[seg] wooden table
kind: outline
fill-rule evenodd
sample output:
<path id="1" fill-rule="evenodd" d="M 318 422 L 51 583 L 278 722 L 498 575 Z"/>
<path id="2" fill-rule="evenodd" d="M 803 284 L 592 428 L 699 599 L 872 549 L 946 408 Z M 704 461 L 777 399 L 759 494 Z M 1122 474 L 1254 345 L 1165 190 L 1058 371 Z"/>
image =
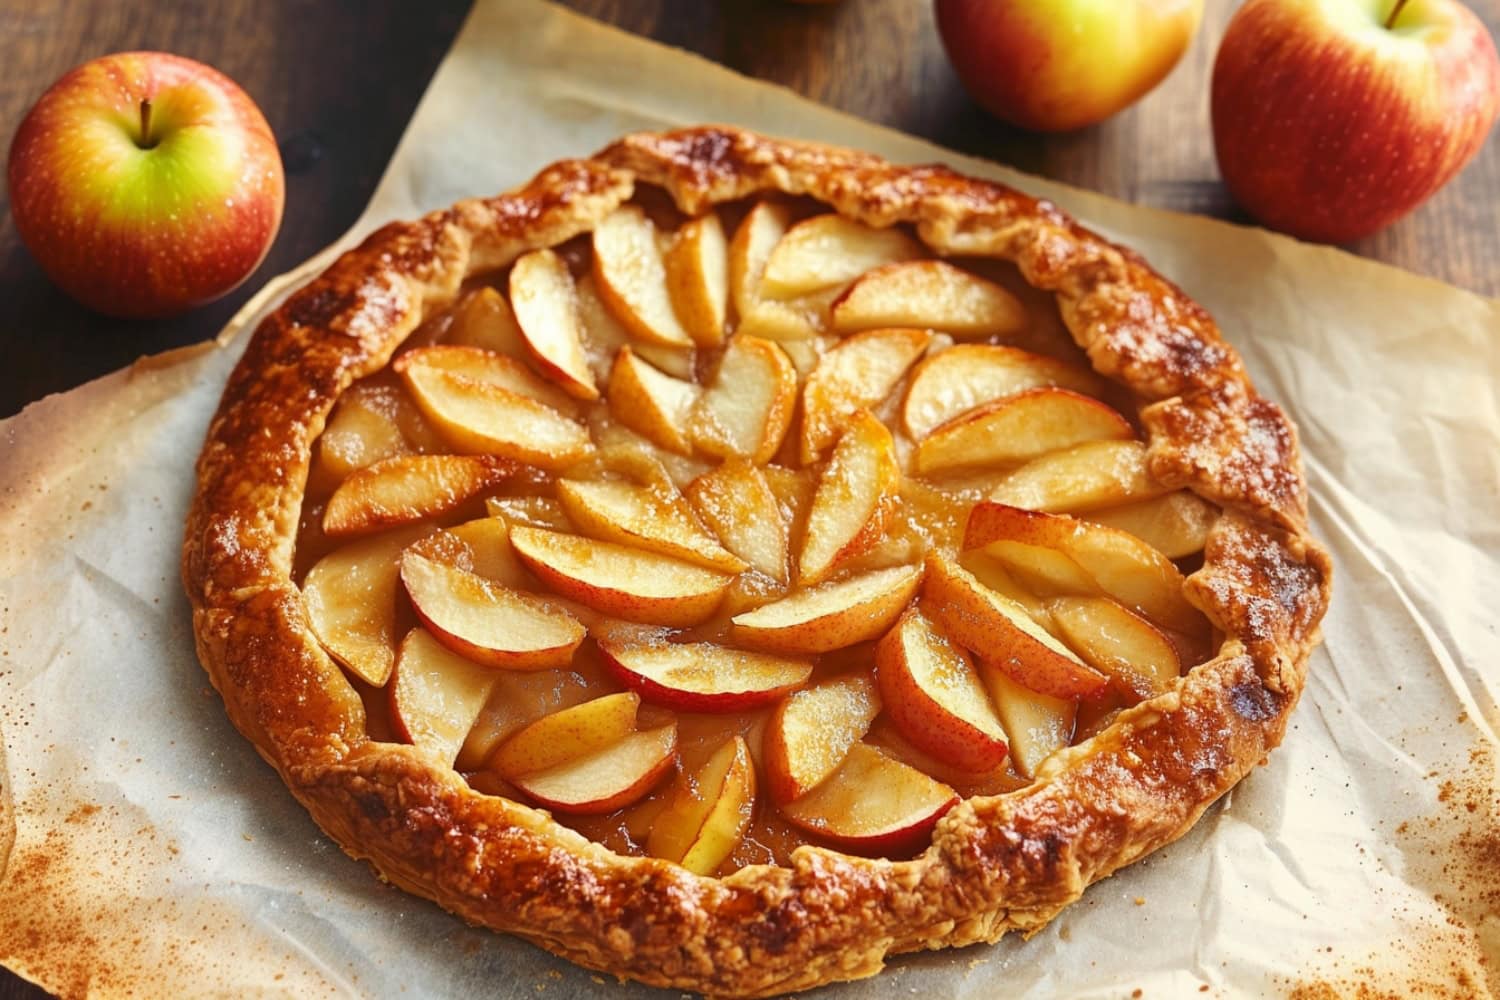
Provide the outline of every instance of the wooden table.
<path id="1" fill-rule="evenodd" d="M 99 54 L 134 48 L 160 48 L 207 61 L 239 81 L 259 103 L 280 139 L 288 176 L 286 220 L 268 259 L 246 285 L 219 302 L 167 323 L 121 322 L 92 316 L 53 288 L 21 246 L 6 212 L 0 232 L 0 418 L 29 402 L 110 371 L 142 355 L 211 337 L 265 278 L 290 268 L 336 238 L 354 221 L 371 193 L 419 97 L 462 22 L 469 0 L 368 0 L 340 3 L 287 0 L 220 0 L 207 8 L 190 0 L 0 0 L 0 135 L 9 136 L 40 93 L 69 67 Z M 1102 125 L 1070 135 L 1038 137 L 997 124 L 969 102 L 944 59 L 928 0 L 847 0 L 831 6 L 801 6 L 761 0 L 564 0 L 570 7 L 793 89 L 833 106 L 981 156 L 1136 202 L 1240 220 L 1217 178 L 1208 124 L 1207 83 L 1218 40 L 1236 2 L 1208 0 L 1203 29 L 1177 71 L 1141 103 Z M 1415 214 L 1351 250 L 1487 294 L 1500 295 L 1500 142 L 1493 138 L 1464 174 Z M 45 995 L 0 970 L 0 1000 Z M 1494 32 L 1500 31 L 1500 0 L 1469 0 Z"/>

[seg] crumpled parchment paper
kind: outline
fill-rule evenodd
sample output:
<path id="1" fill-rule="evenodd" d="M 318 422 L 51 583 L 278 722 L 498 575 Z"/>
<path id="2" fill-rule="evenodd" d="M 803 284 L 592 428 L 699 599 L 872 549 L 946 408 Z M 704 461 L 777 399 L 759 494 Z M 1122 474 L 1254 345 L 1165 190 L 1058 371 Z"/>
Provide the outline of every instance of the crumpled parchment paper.
<path id="1" fill-rule="evenodd" d="M 1288 410 L 1302 429 L 1315 529 L 1337 559 L 1336 597 L 1286 744 L 1179 842 L 1098 885 L 1033 940 L 902 958 L 878 978 L 818 992 L 825 997 L 953 996 L 1388 996 L 1485 997 L 1500 994 L 1500 646 L 1494 605 L 1500 586 L 1500 303 L 1327 249 L 1203 219 L 1141 209 L 952 154 L 531 0 L 481 2 L 426 94 L 367 213 L 339 249 L 382 222 L 515 185 L 554 159 L 590 153 L 625 131 L 715 121 L 864 148 L 900 161 L 940 161 L 1051 197 L 1085 222 L 1134 247 L 1210 309 L 1246 359 L 1258 387 Z M 470 928 L 431 905 L 387 887 L 325 839 L 229 722 L 196 661 L 177 570 L 181 531 L 204 427 L 247 331 L 289 289 L 332 259 L 328 253 L 266 287 L 213 345 L 166 354 L 34 406 L 0 425 L 0 963 L 60 994 L 72 995 L 649 996 L 657 991 L 607 980 L 509 938 Z"/>

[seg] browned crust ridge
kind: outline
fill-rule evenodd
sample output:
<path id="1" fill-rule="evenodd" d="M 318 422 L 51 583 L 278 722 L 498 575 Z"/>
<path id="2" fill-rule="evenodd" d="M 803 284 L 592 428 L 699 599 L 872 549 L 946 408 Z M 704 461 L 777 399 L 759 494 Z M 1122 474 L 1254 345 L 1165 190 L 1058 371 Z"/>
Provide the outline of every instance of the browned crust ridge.
<path id="1" fill-rule="evenodd" d="M 996 940 L 1008 930 L 1036 931 L 1093 882 L 1184 834 L 1204 810 L 1250 771 L 1282 739 L 1330 593 L 1330 558 L 1309 533 L 1296 429 L 1278 407 L 1258 395 L 1208 313 L 1134 254 L 1081 227 L 1051 203 L 938 166 L 900 167 L 861 152 L 771 139 L 726 127 L 626 136 L 591 159 L 556 163 L 519 190 L 382 227 L 262 322 L 227 385 L 197 466 L 198 490 L 188 519 L 182 567 L 200 656 L 230 715 L 334 841 L 389 880 L 475 923 L 517 935 L 588 967 L 662 986 L 752 997 L 876 974 L 890 954 Z M 312 635 L 291 566 L 300 506 L 314 442 L 342 389 L 380 368 L 423 317 L 452 303 L 465 276 L 503 268 L 522 253 L 588 232 L 640 184 L 662 187 L 687 214 L 765 191 L 809 196 L 871 226 L 909 224 L 936 253 L 1009 259 L 1031 284 L 1056 294 L 1066 324 L 1097 370 L 1139 396 L 1153 474 L 1225 508 L 1186 594 L 1227 637 L 1217 657 L 1182 678 L 1175 689 L 1124 712 L 1100 735 L 1054 756 L 1035 783 L 1011 794 L 966 800 L 939 823 L 929 850 L 909 862 L 859 858 L 814 846 L 799 847 L 789 867 L 752 866 L 725 878 L 702 878 L 666 861 L 616 855 L 522 804 L 481 793 L 413 748 L 368 740 L 360 698 Z"/>

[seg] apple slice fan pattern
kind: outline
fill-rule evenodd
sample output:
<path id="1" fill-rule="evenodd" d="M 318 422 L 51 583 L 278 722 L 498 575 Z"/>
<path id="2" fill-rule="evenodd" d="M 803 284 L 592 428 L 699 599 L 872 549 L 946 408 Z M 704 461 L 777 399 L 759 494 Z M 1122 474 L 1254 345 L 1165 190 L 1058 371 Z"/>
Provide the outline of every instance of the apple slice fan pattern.
<path id="1" fill-rule="evenodd" d="M 862 153 L 715 128 L 628 136 L 592 158 L 551 165 L 523 188 L 379 229 L 263 322 L 229 381 L 202 453 L 182 565 L 201 659 L 233 719 L 333 840 L 396 885 L 593 969 L 669 987 L 751 997 L 875 974 L 892 955 L 1036 930 L 1097 880 L 1177 837 L 1282 740 L 1329 595 L 1329 558 L 1309 533 L 1296 432 L 1279 408 L 1257 394 L 1209 316 L 1169 281 L 1043 201 L 939 167 L 899 167 Z"/>

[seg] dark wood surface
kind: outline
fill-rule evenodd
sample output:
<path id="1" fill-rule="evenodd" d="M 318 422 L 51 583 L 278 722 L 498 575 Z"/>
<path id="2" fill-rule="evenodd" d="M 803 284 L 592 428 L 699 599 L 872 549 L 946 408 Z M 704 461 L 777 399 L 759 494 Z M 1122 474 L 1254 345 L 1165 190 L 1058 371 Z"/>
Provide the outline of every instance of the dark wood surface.
<path id="1" fill-rule="evenodd" d="M 165 49 L 209 62 L 239 82 L 261 106 L 281 142 L 288 177 L 285 223 L 267 260 L 245 285 L 221 301 L 172 321 L 147 323 L 109 320 L 89 314 L 53 288 L 21 246 L 2 200 L 0 225 L 0 418 L 45 395 L 74 386 L 147 354 L 211 337 L 266 277 L 285 271 L 333 240 L 354 221 L 374 188 L 401 131 L 466 14 L 468 0 L 127 0 L 0 0 L 0 134 L 7 142 L 27 110 L 53 80 L 75 64 L 107 52 L 138 48 Z M 799 91 L 824 103 L 968 152 L 1135 202 L 1241 220 L 1218 181 L 1208 126 L 1207 83 L 1218 39 L 1237 2 L 1208 0 L 1203 28 L 1178 70 L 1143 102 L 1099 126 L 1061 137 L 1030 135 L 990 120 L 967 99 L 944 59 L 928 0 L 849 0 L 822 7 L 762 0 L 564 0 L 575 9 Z M 1500 144 L 1494 136 L 1466 172 L 1413 215 L 1350 249 L 1491 296 L 1500 292 Z M 0 1000 L 44 996 L 0 969 Z M 1500 0 L 1469 0 L 1493 31 L 1500 30 Z"/>

